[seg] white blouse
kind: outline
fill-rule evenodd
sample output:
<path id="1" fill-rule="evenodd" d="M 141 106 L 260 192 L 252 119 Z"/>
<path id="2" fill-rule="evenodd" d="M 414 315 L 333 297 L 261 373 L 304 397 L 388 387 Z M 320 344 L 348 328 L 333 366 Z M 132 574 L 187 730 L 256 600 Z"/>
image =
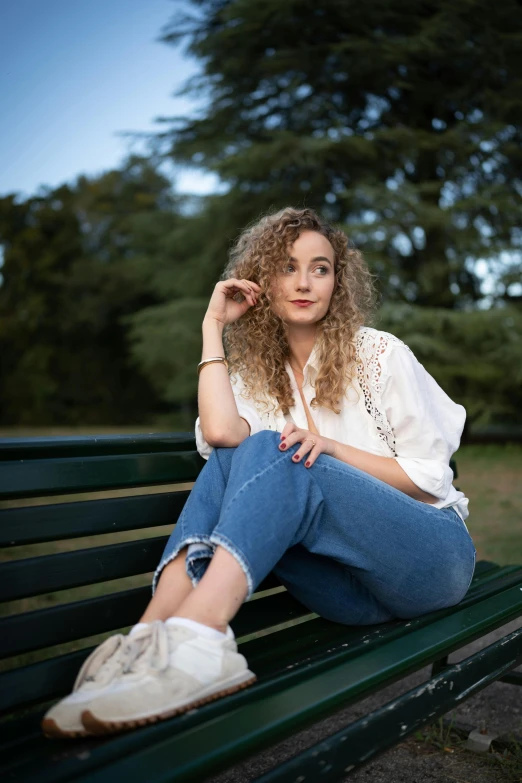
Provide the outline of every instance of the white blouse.
<path id="1" fill-rule="evenodd" d="M 439 509 L 453 506 L 464 522 L 469 515 L 467 497 L 453 486 L 453 472 L 449 465 L 450 458 L 459 446 L 466 416 L 465 408 L 451 400 L 403 341 L 390 333 L 369 327 L 361 327 L 355 337 L 357 372 L 342 401 L 340 415 L 324 407 L 310 407 L 315 394 L 313 385 L 319 369 L 315 347 L 304 368 L 303 394 L 318 432 L 323 436 L 380 456 L 394 457 L 413 482 L 421 489 L 439 499 L 431 505 Z M 249 423 L 252 435 L 265 429 L 281 432 L 287 422 L 293 421 L 299 428 L 308 429 L 306 414 L 292 369 L 287 361 L 286 367 L 291 383 L 295 404 L 286 416 L 273 410 L 265 411 L 263 405 L 247 397 L 242 379 L 236 374 L 230 378 L 239 415 Z M 198 416 L 195 427 L 197 450 L 207 460 L 213 449 L 203 438 Z M 277 408 L 277 402 L 267 395 L 270 408 Z"/>

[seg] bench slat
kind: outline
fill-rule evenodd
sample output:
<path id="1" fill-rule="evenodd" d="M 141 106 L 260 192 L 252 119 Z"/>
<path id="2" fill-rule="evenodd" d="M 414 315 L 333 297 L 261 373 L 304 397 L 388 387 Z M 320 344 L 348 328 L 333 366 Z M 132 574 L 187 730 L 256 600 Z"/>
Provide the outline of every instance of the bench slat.
<path id="1" fill-rule="evenodd" d="M 180 482 L 194 481 L 206 462 L 194 450 L 156 452 L 152 445 L 155 441 L 149 441 L 149 450 L 142 453 L 122 453 L 123 446 L 115 453 L 97 454 L 93 443 L 89 451 L 95 452 L 86 456 L 71 456 L 61 442 L 54 445 L 37 443 L 40 439 L 36 439 L 32 449 L 24 450 L 24 446 L 10 441 L 0 447 L 0 500 L 50 495 L 64 493 L 82 492 Z M 35 454 L 42 458 L 31 458 Z M 48 452 L 59 456 L 52 456 Z"/>
<path id="2" fill-rule="evenodd" d="M 102 633 L 134 624 L 144 611 L 151 596 L 151 587 L 139 587 L 86 600 L 73 602 L 44 609 L 8 616 L 0 619 L 0 637 L 1 641 L 0 657 L 5 658 Z"/>
<path id="3" fill-rule="evenodd" d="M 148 453 L 124 455 L 110 455 L 99 457 L 70 457 L 12 461 L 1 463 L 0 500 L 79 492 L 83 492 L 152 485 L 195 481 L 204 463 L 203 459 L 196 453 L 191 451 L 180 452 Z"/>
<path id="4" fill-rule="evenodd" d="M 133 625 L 144 611 L 151 596 L 151 586 L 145 586 L 86 600 L 60 605 L 46 609 L 9 616 L 0 620 L 0 637 L 2 641 L 0 657 L 5 658 L 110 631 Z M 290 595 L 285 592 L 244 603 L 236 617 L 238 635 L 246 635 L 258 630 L 298 618 L 311 612 Z"/>
<path id="5" fill-rule="evenodd" d="M 82 536 L 121 532 L 127 530 L 142 529 L 175 523 L 190 493 L 190 489 L 171 492 L 116 498 L 44 505 L 0 510 L 0 546 L 14 546 L 76 538 Z"/>
<path id="6" fill-rule="evenodd" d="M 86 457 L 105 456 L 109 454 L 134 454 L 171 451 L 196 451 L 195 435 L 191 432 L 160 433 L 145 434 L 35 437 L 18 438 L 2 438 L 0 442 L 0 462 L 7 461 L 33 459 L 44 459 L 62 457 Z"/>
<path id="7" fill-rule="evenodd" d="M 4 602 L 61 590 L 154 571 L 159 562 L 168 538 L 166 535 L 158 537 L 58 554 L 15 561 L 0 565 L 0 601 Z"/>
<path id="8" fill-rule="evenodd" d="M 0 602 L 6 602 L 53 592 L 156 571 L 169 536 L 159 536 L 134 541 L 89 548 L 63 553 L 23 559 L 0 564 Z M 257 592 L 279 586 L 279 582 L 274 578 L 266 580 L 258 588 Z"/>

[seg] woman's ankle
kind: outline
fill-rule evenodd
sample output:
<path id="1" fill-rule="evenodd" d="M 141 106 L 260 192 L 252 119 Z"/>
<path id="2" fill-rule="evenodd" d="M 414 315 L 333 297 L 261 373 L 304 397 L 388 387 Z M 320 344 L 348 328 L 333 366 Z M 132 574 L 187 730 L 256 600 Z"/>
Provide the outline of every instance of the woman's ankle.
<path id="1" fill-rule="evenodd" d="M 175 615 L 166 620 L 166 625 L 180 625 L 191 628 L 197 631 L 201 634 L 210 638 L 219 638 L 227 635 L 228 626 L 227 625 L 219 627 L 200 621 L 195 618 Z"/>
<path id="2" fill-rule="evenodd" d="M 228 626 L 228 622 L 223 622 L 212 620 L 205 616 L 194 612 L 186 612 L 181 609 L 169 618 L 174 620 L 179 619 L 188 620 L 220 632 L 221 633 L 226 634 Z"/>
<path id="3" fill-rule="evenodd" d="M 158 620 L 164 621 L 175 613 L 194 589 L 185 569 L 185 559 L 188 547 L 184 547 L 175 558 L 163 568 L 154 594 L 139 622 L 148 623 Z"/>

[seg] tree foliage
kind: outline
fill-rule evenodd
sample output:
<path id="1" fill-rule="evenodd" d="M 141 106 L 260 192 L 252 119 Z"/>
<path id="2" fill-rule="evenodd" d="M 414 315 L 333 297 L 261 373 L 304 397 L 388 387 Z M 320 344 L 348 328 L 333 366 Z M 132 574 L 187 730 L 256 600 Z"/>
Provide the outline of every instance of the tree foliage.
<path id="1" fill-rule="evenodd" d="M 190 428 L 195 414 L 202 318 L 214 286 L 222 274 L 230 245 L 244 228 L 263 213 L 289 204 L 311 206 L 342 227 L 363 251 L 379 282 L 384 303 L 377 326 L 402 338 L 451 397 L 466 407 L 469 425 L 522 421 L 522 305 L 521 218 L 522 16 L 518 0 L 443 0 L 439 2 L 326 0 L 192 0 L 192 12 L 180 22 L 179 10 L 162 32 L 165 43 L 185 46 L 201 64 L 201 74 L 185 88 L 203 98 L 201 111 L 192 117 L 166 118 L 149 158 L 132 155 L 118 169 L 21 200 L 14 194 L 0 198 L 0 406 L 2 424 L 139 424 L 183 407 L 183 428 Z M 218 174 L 224 190 L 201 199 L 178 196 L 157 166 L 162 157 Z M 478 260 L 488 264 L 495 282 L 491 309 L 485 309 Z"/>
<path id="2" fill-rule="evenodd" d="M 98 178 L 80 177 L 74 187 L 62 186 L 20 202 L 14 194 L 0 199 L 0 243 L 3 248 L 2 284 L 0 288 L 0 349 L 2 372 L 0 406 L 3 424 L 31 424 L 122 423 L 145 420 L 159 404 L 151 384 L 131 357 L 122 318 L 158 301 L 144 281 L 158 252 L 158 241 L 175 218 L 170 183 L 146 162 L 133 156 L 121 170 L 108 172 Z"/>
<path id="3" fill-rule="evenodd" d="M 212 255 L 215 272 L 221 267 L 226 247 L 241 228 L 267 209 L 292 204 L 313 206 L 342 225 L 363 250 L 380 279 L 385 299 L 449 308 L 469 307 L 482 296 L 475 260 L 486 257 L 493 266 L 502 251 L 521 250 L 520 232 L 522 81 L 522 16 L 518 0 L 445 0 L 441 2 L 326 0 L 263 0 L 200 0 L 192 3 L 194 10 L 181 24 L 178 13 L 164 31 L 163 41 L 177 45 L 182 41 L 202 65 L 202 75 L 188 84 L 185 91 L 208 97 L 206 108 L 194 118 L 165 119 L 166 129 L 158 136 L 158 145 L 177 161 L 217 173 L 229 190 L 209 207 L 222 238 Z M 515 284 L 522 269 L 519 256 L 508 256 L 498 276 L 505 278 L 501 293 L 506 299 L 521 294 Z"/>

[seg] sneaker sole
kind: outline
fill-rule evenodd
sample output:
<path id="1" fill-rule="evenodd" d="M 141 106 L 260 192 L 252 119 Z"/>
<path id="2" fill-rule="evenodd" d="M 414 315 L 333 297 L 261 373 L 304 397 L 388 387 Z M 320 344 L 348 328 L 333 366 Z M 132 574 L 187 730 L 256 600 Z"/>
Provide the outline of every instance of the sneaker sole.
<path id="1" fill-rule="evenodd" d="M 139 718 L 121 721 L 104 721 L 98 718 L 89 710 L 85 710 L 81 715 L 82 723 L 89 734 L 96 735 L 101 735 L 117 733 L 123 731 L 137 728 L 163 720 L 188 711 L 245 688 L 256 682 L 257 676 L 247 671 L 248 679 L 238 682 L 216 691 L 208 693 L 204 696 L 160 713 Z"/>
<path id="2" fill-rule="evenodd" d="M 41 728 L 44 735 L 48 738 L 76 738 L 92 736 L 90 732 L 84 728 L 79 730 L 68 731 L 60 728 L 53 718 L 44 718 L 41 723 Z"/>

